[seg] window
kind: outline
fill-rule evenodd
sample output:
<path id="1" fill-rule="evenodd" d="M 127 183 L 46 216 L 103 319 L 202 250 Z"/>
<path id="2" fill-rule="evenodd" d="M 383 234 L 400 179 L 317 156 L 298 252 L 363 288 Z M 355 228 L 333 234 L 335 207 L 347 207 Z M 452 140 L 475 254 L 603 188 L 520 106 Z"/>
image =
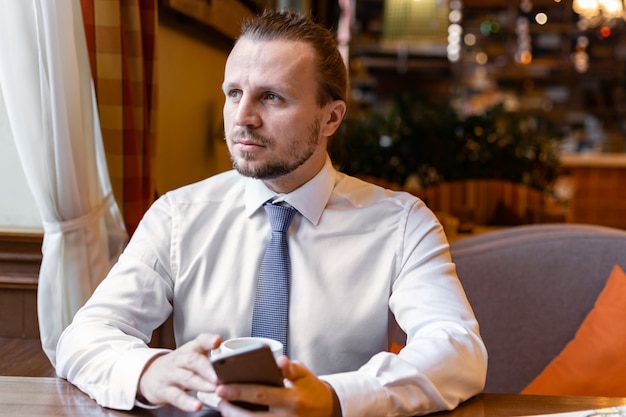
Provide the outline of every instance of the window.
<path id="1" fill-rule="evenodd" d="M 35 201 L 31 193 L 19 160 L 16 147 L 11 134 L 6 108 L 0 85 L 0 232 L 6 231 L 17 232 L 21 230 L 26 233 L 41 232 L 42 223 Z"/>

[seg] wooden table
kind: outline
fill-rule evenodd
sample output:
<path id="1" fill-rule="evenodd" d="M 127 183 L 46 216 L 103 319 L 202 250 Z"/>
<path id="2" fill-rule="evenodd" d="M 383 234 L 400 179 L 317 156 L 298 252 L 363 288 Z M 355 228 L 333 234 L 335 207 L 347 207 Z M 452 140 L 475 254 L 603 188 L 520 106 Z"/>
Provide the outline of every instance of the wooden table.
<path id="1" fill-rule="evenodd" d="M 84 417 L 133 416 L 152 417 L 156 416 L 181 417 L 218 417 L 219 413 L 208 409 L 195 413 L 185 413 L 169 407 L 165 407 L 154 410 L 137 409 L 130 411 L 118 411 L 100 407 L 86 395 L 65 380 L 46 377 L 14 377 L 0 376 L 0 417 L 23 417 L 41 416 L 52 417 L 61 416 Z M 460 405 L 457 409 L 450 412 L 435 413 L 432 417 L 504 417 L 565 412 L 599 408 L 618 405 L 626 405 L 626 398 L 557 397 L 521 395 L 493 394 L 481 394 Z"/>
<path id="2" fill-rule="evenodd" d="M 196 413 L 186 413 L 170 407 L 164 407 L 154 410 L 135 409 L 131 411 L 118 411 L 101 407 L 81 391 L 65 380 L 57 378 L 45 377 L 22 377 L 0 376 L 0 417 L 33 417 L 37 416 L 54 417 L 60 416 L 85 417 L 137 416 L 146 417 L 160 416 L 177 417 L 217 417 L 221 414 L 209 409 Z"/>
<path id="3" fill-rule="evenodd" d="M 604 408 L 614 406 L 626 405 L 626 398 L 584 397 L 562 397 L 531 395 L 503 394 L 481 394 L 467 401 L 454 410 L 449 412 L 435 413 L 432 417 L 504 417 L 525 416 L 558 413 Z"/>
<path id="4" fill-rule="evenodd" d="M 55 377 L 56 373 L 49 360 L 42 349 L 40 339 L 36 338 L 27 339 L 9 338 L 0 337 L 0 375 L 9 376 Z"/>

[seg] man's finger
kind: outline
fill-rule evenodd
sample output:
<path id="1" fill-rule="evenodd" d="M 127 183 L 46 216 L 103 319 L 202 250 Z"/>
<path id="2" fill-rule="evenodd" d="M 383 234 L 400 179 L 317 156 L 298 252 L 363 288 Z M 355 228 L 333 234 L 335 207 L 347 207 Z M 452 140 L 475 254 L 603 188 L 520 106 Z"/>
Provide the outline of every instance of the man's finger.
<path id="1" fill-rule="evenodd" d="M 216 348 L 221 344 L 222 340 L 221 336 L 207 333 L 202 333 L 195 338 L 191 343 L 192 350 L 203 353 L 207 353 Z"/>
<path id="2" fill-rule="evenodd" d="M 240 401 L 249 402 L 254 404 L 269 405 L 269 404 L 280 405 L 279 402 L 285 397 L 280 395 L 282 388 L 267 386 L 268 385 L 245 384 L 228 384 L 226 385 L 221 385 L 216 388 L 216 394 L 221 398 L 230 402 Z"/>
<path id="3" fill-rule="evenodd" d="M 283 376 L 288 380 L 293 381 L 311 375 L 311 372 L 303 365 L 296 361 L 290 361 L 287 357 L 283 356 L 278 358 L 277 363 L 282 372 Z"/>
<path id="4" fill-rule="evenodd" d="M 166 402 L 184 411 L 189 412 L 193 412 L 198 411 L 202 408 L 203 404 L 200 400 L 190 395 L 185 391 L 179 388 L 175 387 L 169 387 L 164 394 L 164 398 Z"/>
<path id="5" fill-rule="evenodd" d="M 204 352 L 199 352 L 195 350 L 184 352 L 175 352 L 172 356 L 169 368 L 170 370 L 185 370 L 198 375 L 207 381 L 211 382 L 213 384 L 217 384 L 217 379 L 209 358 L 209 354 Z M 177 375 L 178 381 L 183 381 L 180 375 Z M 171 374 L 169 378 L 174 378 Z"/>
<path id="6" fill-rule="evenodd" d="M 223 417 L 245 417 L 241 408 L 236 406 L 225 400 L 221 400 L 218 404 L 217 408 L 222 416 Z"/>

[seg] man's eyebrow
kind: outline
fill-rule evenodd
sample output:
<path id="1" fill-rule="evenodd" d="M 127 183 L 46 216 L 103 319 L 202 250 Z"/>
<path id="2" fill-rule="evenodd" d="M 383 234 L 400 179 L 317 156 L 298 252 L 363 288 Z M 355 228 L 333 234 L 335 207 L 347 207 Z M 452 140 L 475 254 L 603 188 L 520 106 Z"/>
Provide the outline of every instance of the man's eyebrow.
<path id="1" fill-rule="evenodd" d="M 284 93 L 289 93 L 292 89 L 290 85 L 278 85 L 266 84 L 268 85 L 264 85 L 260 86 L 259 90 L 264 91 L 270 91 L 279 93 L 283 94 Z"/>
<path id="2" fill-rule="evenodd" d="M 260 91 L 265 92 L 269 91 L 278 93 L 279 94 L 289 94 L 296 90 L 297 90 L 297 86 L 293 86 L 288 84 L 264 84 L 262 85 L 256 86 L 252 89 L 255 91 Z M 222 90 L 225 91 L 234 88 L 240 88 L 240 84 L 233 82 L 224 82 L 222 85 Z"/>

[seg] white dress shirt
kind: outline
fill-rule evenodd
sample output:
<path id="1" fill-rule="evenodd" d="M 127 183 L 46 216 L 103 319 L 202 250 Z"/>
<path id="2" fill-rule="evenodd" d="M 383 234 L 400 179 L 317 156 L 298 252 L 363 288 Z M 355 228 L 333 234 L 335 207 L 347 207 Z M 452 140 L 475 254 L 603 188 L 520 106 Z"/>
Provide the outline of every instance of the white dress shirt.
<path id="1" fill-rule="evenodd" d="M 288 232 L 291 267 L 288 356 L 301 362 L 335 388 L 345 417 L 416 415 L 454 407 L 482 390 L 485 380 L 487 356 L 476 321 L 456 275 L 441 225 L 421 200 L 407 193 L 393 192 L 337 172 L 328 158 L 325 166 L 310 182 L 280 198 L 298 210 Z M 56 371 L 106 407 L 130 410 L 134 405 L 139 376 L 146 363 L 160 351 L 146 347 L 153 331 L 173 313 L 176 342 L 179 347 L 203 332 L 219 334 L 225 339 L 249 335 L 257 276 L 263 252 L 270 235 L 270 225 L 262 204 L 276 195 L 262 183 L 230 171 L 165 194 L 149 209 L 116 265 L 59 339 Z M 397 322 L 408 337 L 407 346 L 397 355 L 387 352 Z"/>

